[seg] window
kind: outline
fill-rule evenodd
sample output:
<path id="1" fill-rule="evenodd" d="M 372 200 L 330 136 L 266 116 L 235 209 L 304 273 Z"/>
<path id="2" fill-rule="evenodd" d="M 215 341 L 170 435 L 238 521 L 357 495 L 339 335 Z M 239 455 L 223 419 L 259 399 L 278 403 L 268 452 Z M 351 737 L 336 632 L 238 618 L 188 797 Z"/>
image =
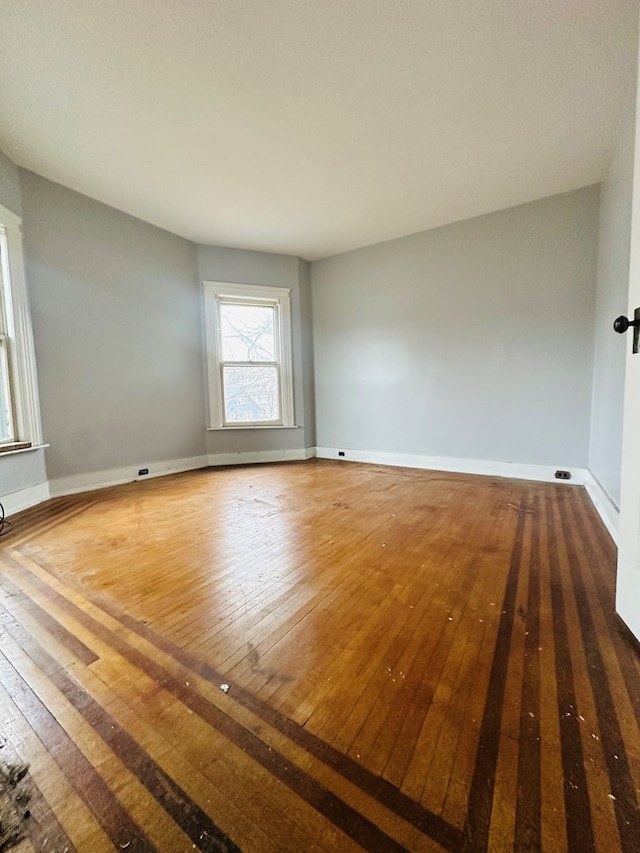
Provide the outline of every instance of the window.
<path id="1" fill-rule="evenodd" d="M 7 321 L 8 313 L 8 291 L 5 295 L 5 278 L 0 267 L 0 400 L 0 445 L 15 441 L 15 421 L 13 409 L 10 378 L 9 355 L 10 340 L 9 333 L 9 326 Z M 4 233 L 0 231 L 0 262 L 6 251 L 5 244 L 6 240 Z"/>
<path id="2" fill-rule="evenodd" d="M 278 427 L 293 426 L 293 389 L 291 355 L 290 293 L 289 289 L 208 282 L 204 282 L 209 375 L 210 425 L 213 429 L 248 427 Z"/>
<path id="3" fill-rule="evenodd" d="M 38 400 L 34 350 L 27 296 L 22 248 L 21 220 L 10 211 L 0 206 L 0 452 L 42 444 Z"/>

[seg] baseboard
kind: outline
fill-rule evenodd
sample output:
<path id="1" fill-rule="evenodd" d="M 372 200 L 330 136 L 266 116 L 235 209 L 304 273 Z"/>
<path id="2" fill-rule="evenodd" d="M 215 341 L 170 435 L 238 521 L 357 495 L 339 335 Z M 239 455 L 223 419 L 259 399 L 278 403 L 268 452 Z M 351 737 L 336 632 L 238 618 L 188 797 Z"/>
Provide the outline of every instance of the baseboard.
<path id="1" fill-rule="evenodd" d="M 51 496 L 55 497 L 80 493 L 153 478 L 207 467 L 309 459 L 315 456 L 315 447 L 296 450 L 267 451 L 240 453 L 213 454 L 155 463 L 149 463 L 80 474 L 51 480 L 48 485 L 47 495 L 42 500 Z M 148 467 L 149 473 L 143 476 L 138 473 L 141 467 Z"/>
<path id="2" fill-rule="evenodd" d="M 601 518 L 616 545 L 618 544 L 619 526 L 619 509 L 614 503 L 590 470 L 586 472 L 584 485 L 594 506 Z"/>
<path id="3" fill-rule="evenodd" d="M 316 454 L 318 458 L 343 460 L 401 467 L 407 467 L 461 473 L 559 483 L 573 485 L 584 485 L 586 469 L 571 467 L 538 465 L 468 459 L 452 457 L 441 457 L 356 450 L 321 447 L 316 447 Z M 554 477 L 558 467 L 570 471 L 571 480 L 559 480 Z M 345 456 L 338 456 L 342 451 Z"/>
<path id="4" fill-rule="evenodd" d="M 207 457 L 209 466 L 212 467 L 264 463 L 269 463 L 287 461 L 298 461 L 313 458 L 316 454 L 316 447 L 288 450 L 276 450 L 211 454 Z"/>
<path id="5" fill-rule="evenodd" d="M 5 514 L 7 517 L 41 503 L 51 498 L 49 484 L 46 480 L 45 482 L 37 484 L 3 496 L 0 500 L 4 508 Z"/>
<path id="6" fill-rule="evenodd" d="M 149 463 L 81 474 L 50 480 L 50 490 L 52 496 L 58 496 L 74 494 L 108 487 L 198 469 L 208 466 L 207 456 L 197 456 L 183 459 L 154 463 Z M 148 468 L 149 473 L 145 475 L 139 475 L 138 471 L 142 467 Z"/>

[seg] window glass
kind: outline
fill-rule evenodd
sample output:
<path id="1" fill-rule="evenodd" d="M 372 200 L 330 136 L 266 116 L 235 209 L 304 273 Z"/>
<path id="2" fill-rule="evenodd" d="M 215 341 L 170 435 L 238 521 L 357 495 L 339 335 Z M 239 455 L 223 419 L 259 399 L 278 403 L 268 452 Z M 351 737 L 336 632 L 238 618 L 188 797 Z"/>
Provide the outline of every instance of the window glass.
<path id="1" fill-rule="evenodd" d="M 224 364 L 223 372 L 224 420 L 229 423 L 244 421 L 262 422 L 280 420 L 278 369 L 275 365 L 236 366 Z"/>
<path id="2" fill-rule="evenodd" d="M 0 243 L 0 443 L 5 443 L 13 441 L 15 437 L 11 398 L 9 363 L 9 340 L 6 319 L 5 289 L 6 285 L 2 271 L 4 257 L 6 252 L 3 233 Z"/>
<path id="3" fill-rule="evenodd" d="M 6 347 L 6 342 L 0 339 L 0 442 L 8 442 L 14 439 L 13 423 L 9 392 L 9 376 Z"/>
<path id="4" fill-rule="evenodd" d="M 228 303 L 221 303 L 220 308 L 220 327 L 222 347 L 222 360 L 240 362 L 274 362 L 276 358 L 276 348 L 274 308 L 270 306 L 257 306 Z"/>

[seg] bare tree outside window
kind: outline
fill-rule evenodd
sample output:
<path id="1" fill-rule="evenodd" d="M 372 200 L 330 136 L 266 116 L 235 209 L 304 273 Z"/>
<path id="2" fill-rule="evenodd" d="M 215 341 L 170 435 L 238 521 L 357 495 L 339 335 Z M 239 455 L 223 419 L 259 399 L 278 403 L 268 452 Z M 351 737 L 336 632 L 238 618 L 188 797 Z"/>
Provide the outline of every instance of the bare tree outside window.
<path id="1" fill-rule="evenodd" d="M 9 337 L 7 327 L 6 286 L 2 270 L 5 250 L 4 246 L 0 245 L 0 369 L 0 443 L 11 442 L 14 438 L 14 428 L 11 395 L 9 365 Z"/>
<path id="2" fill-rule="evenodd" d="M 239 304 L 222 302 L 219 309 L 222 377 L 225 422 L 272 422 L 280 419 L 279 373 L 277 362 L 276 309 L 272 306 Z"/>
<path id="3" fill-rule="evenodd" d="M 6 348 L 3 340 L 0 338 L 0 442 L 10 441 L 13 437 L 13 428 L 9 392 L 8 368 L 6 356 Z"/>

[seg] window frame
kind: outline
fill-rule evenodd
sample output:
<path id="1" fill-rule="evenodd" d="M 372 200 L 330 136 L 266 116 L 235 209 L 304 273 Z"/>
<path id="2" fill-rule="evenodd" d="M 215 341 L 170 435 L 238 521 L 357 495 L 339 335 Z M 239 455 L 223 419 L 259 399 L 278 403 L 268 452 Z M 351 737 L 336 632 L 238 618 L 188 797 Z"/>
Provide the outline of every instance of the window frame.
<path id="1" fill-rule="evenodd" d="M 291 291 L 286 288 L 208 281 L 204 281 L 205 318 L 209 400 L 209 429 L 216 430 L 243 429 L 286 428 L 294 427 L 293 369 L 292 364 Z M 225 302 L 229 304 L 262 305 L 274 308 L 276 345 L 278 359 L 274 362 L 264 362 L 269 365 L 276 365 L 279 379 L 280 419 L 272 421 L 225 421 L 223 382 L 222 376 L 225 362 L 221 353 L 220 316 L 219 306 Z"/>
<path id="2" fill-rule="evenodd" d="M 2 334 L 7 357 L 9 379 L 8 390 L 13 419 L 14 436 L 9 440 L 0 441 L 0 452 L 39 446 L 43 444 L 38 391 L 35 352 L 26 282 L 22 237 L 22 219 L 0 204 L 0 260 L 2 276 L 0 283 L 0 310 L 3 314 Z"/>

